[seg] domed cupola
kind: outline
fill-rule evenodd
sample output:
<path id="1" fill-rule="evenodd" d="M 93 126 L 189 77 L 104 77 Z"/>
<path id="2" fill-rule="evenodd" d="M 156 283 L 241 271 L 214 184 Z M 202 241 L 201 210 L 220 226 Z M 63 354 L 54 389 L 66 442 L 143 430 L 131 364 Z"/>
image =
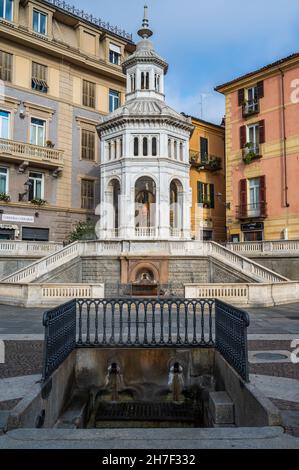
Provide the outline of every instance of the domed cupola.
<path id="1" fill-rule="evenodd" d="M 150 38 L 153 33 L 149 27 L 147 6 L 145 7 L 142 28 L 137 32 L 141 38 L 134 53 L 122 65 L 127 77 L 127 90 L 125 103 L 109 115 L 105 116 L 97 127 L 98 133 L 101 140 L 101 191 L 100 218 L 98 226 L 98 236 L 103 239 L 115 238 L 124 240 L 145 239 L 153 240 L 190 239 L 190 220 L 192 197 L 189 174 L 189 139 L 193 129 L 191 120 L 166 104 L 164 94 L 164 77 L 169 66 L 155 51 Z"/>
<path id="2" fill-rule="evenodd" d="M 155 52 L 153 44 L 149 39 L 153 34 L 152 30 L 149 28 L 148 13 L 148 7 L 144 6 L 144 17 L 142 27 L 138 32 L 138 35 L 142 38 L 137 44 L 136 50 L 123 64 L 123 70 L 127 77 L 127 101 L 141 97 L 146 98 L 151 98 L 164 100 L 164 76 L 166 75 L 168 68 L 168 63 Z"/>

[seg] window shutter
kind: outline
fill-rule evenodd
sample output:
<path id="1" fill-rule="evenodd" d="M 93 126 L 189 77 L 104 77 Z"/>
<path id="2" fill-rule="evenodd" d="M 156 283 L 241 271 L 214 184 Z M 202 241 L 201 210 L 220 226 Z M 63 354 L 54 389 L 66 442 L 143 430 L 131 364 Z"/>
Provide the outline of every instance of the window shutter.
<path id="1" fill-rule="evenodd" d="M 203 202 L 203 184 L 202 182 L 198 182 L 197 185 L 197 200 L 198 204 L 202 204 Z"/>
<path id="2" fill-rule="evenodd" d="M 243 106 L 245 99 L 245 89 L 243 88 L 238 90 L 238 104 L 239 106 Z"/>
<path id="3" fill-rule="evenodd" d="M 261 120 L 259 123 L 259 143 L 261 144 L 265 143 L 265 120 Z"/>
<path id="4" fill-rule="evenodd" d="M 215 205 L 215 201 L 214 188 L 214 184 L 210 184 L 210 208 L 213 209 L 214 209 Z"/>
<path id="5" fill-rule="evenodd" d="M 266 214 L 266 178 L 265 176 L 261 176 L 260 179 L 260 212 L 261 216 L 265 216 Z"/>
<path id="6" fill-rule="evenodd" d="M 246 179 L 242 179 L 241 181 L 240 179 L 240 215 L 244 217 L 245 216 L 247 215 L 247 181 Z"/>
<path id="7" fill-rule="evenodd" d="M 259 81 L 257 84 L 257 95 L 258 99 L 260 99 L 264 97 L 264 81 Z"/>
<path id="8" fill-rule="evenodd" d="M 240 148 L 243 149 L 245 147 L 246 143 L 246 127 L 245 125 L 240 127 Z"/>

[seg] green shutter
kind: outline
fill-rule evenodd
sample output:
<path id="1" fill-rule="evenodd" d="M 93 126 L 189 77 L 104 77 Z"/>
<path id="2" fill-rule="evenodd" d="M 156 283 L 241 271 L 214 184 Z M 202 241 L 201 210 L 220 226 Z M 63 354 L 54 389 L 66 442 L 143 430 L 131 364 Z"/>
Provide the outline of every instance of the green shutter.
<path id="1" fill-rule="evenodd" d="M 210 184 L 210 208 L 213 209 L 214 209 L 215 205 L 215 201 L 214 188 L 214 184 Z"/>
<path id="2" fill-rule="evenodd" d="M 197 200 L 198 204 L 202 204 L 203 202 L 203 183 L 198 181 L 197 186 Z"/>

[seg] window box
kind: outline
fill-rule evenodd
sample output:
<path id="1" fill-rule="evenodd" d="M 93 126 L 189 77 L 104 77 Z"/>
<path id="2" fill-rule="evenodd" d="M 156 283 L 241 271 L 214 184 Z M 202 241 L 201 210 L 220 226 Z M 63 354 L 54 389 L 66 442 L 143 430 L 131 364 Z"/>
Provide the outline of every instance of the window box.
<path id="1" fill-rule="evenodd" d="M 47 204 L 47 201 L 39 198 L 35 198 L 30 200 L 30 203 L 37 206 L 43 206 Z"/>
<path id="2" fill-rule="evenodd" d="M 10 196 L 7 194 L 2 192 L 1 194 L 0 192 L 0 201 L 5 202 L 10 202 Z"/>
<path id="3" fill-rule="evenodd" d="M 250 142 L 248 142 L 243 150 L 242 155 L 243 161 L 245 164 L 249 164 L 253 162 L 251 161 L 257 160 L 261 158 L 260 152 L 260 148 L 259 144 L 254 144 Z"/>

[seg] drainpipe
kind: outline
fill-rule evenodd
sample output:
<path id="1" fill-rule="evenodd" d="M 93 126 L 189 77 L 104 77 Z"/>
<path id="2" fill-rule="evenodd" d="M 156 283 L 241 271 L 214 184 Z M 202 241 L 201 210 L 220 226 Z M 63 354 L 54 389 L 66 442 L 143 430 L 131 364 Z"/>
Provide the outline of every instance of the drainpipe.
<path id="1" fill-rule="evenodd" d="M 285 85 L 284 76 L 284 71 L 280 68 L 279 67 L 279 71 L 281 75 L 282 97 L 282 114 L 283 136 L 283 148 L 284 170 L 284 184 L 285 202 L 285 206 L 286 208 L 290 207 L 290 205 L 288 201 L 288 186 L 287 165 L 287 154 L 286 139 L 287 141 L 286 132 L 286 127 L 285 106 L 285 98 L 284 83 Z"/>

